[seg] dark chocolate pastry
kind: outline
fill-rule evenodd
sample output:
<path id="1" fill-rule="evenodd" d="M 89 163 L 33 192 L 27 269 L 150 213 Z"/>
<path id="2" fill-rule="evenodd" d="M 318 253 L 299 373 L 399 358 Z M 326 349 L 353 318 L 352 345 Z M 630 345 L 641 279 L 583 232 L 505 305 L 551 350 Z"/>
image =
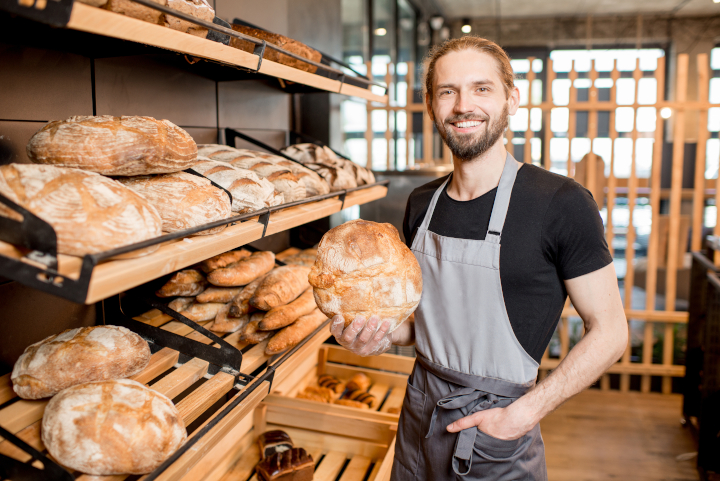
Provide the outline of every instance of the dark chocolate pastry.
<path id="1" fill-rule="evenodd" d="M 258 437 L 258 443 L 260 450 L 261 459 L 267 458 L 275 454 L 287 451 L 292 449 L 294 445 L 291 439 L 287 433 L 281 430 L 275 430 L 271 431 L 267 431 Z"/>
<path id="2" fill-rule="evenodd" d="M 375 402 L 375 396 L 369 393 L 360 390 L 356 390 L 347 394 L 344 398 L 356 401 L 361 402 L 370 406 Z"/>
<path id="3" fill-rule="evenodd" d="M 293 448 L 286 451 L 276 453 L 260 462 L 256 467 L 256 471 L 260 480 L 267 481 L 312 481 L 314 472 L 314 462 L 311 456 L 307 454 L 306 450 L 302 448 Z"/>
<path id="4" fill-rule="evenodd" d="M 326 374 L 322 374 L 324 375 L 319 376 L 318 381 L 319 386 L 328 388 L 337 393 L 342 392 L 342 384 L 336 377 Z"/>

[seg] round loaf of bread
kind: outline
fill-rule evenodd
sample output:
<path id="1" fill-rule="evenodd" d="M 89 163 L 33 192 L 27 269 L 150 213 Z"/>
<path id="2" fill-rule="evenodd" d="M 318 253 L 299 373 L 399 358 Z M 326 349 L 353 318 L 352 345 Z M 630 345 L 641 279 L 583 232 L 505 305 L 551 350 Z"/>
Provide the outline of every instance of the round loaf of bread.
<path id="1" fill-rule="evenodd" d="M 102 116 L 74 116 L 66 120 L 50 122 L 32 136 L 27 146 L 28 157 L 35 163 L 82 169 L 106 175 L 127 176 L 178 172 L 191 167 L 197 161 L 197 145 L 188 133 L 168 120 L 157 120 L 151 117 L 131 116 L 117 117 L 106 115 Z"/>
<path id="2" fill-rule="evenodd" d="M 138 335 L 124 327 L 114 326 L 94 326 L 67 330 L 59 334 L 51 336 L 26 348 L 15 364 L 11 377 L 14 391 L 23 399 L 38 399 L 52 396 L 64 389 L 79 384 L 96 381 L 129 377 L 141 371 L 148 365 L 151 353 L 147 342 Z"/>
<path id="3" fill-rule="evenodd" d="M 86 254 L 100 252 L 143 241 L 162 234 L 162 219 L 157 210 L 144 198 L 118 182 L 101 175 L 76 169 L 60 168 L 47 165 L 19 164 L 0 165 L 0 193 L 50 224 L 57 233 L 58 253 L 81 256 Z M 14 212 L 0 204 L 0 216 L 17 218 Z M 153 246 L 140 252 L 132 252 L 137 256 L 156 250 L 160 246 Z"/>
<path id="4" fill-rule="evenodd" d="M 410 250 L 400 239 L 398 232 L 391 224 L 383 224 L 360 220 L 354 220 L 333 228 L 324 235 L 317 250 L 317 259 L 309 274 L 309 282 L 313 286 L 316 302 L 321 311 L 329 317 L 340 314 L 344 317 L 346 327 L 357 316 L 369 317 L 376 314 L 383 321 L 390 321 L 392 332 L 413 313 L 419 303 L 422 291 L 422 274 L 419 264 Z"/>
<path id="5" fill-rule="evenodd" d="M 63 466 L 91 475 L 144 474 L 153 471 L 183 443 L 187 436 L 182 418 L 169 398 L 135 381 L 125 379 L 114 381 L 101 381 L 77 385 L 64 390 L 50 400 L 45 410 L 42 422 L 42 440 L 51 455 Z"/>

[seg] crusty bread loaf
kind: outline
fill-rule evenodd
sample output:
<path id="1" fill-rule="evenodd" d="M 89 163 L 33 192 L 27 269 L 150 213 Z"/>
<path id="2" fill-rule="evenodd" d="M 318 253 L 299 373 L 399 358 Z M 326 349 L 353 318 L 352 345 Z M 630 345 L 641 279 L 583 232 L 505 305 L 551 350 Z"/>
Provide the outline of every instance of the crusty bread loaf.
<path id="1" fill-rule="evenodd" d="M 168 307 L 176 312 L 180 313 L 191 305 L 194 301 L 194 297 L 177 297 L 177 298 L 168 303 Z"/>
<path id="2" fill-rule="evenodd" d="M 272 355 L 280 353 L 292 348 L 298 344 L 327 320 L 327 317 L 320 311 L 316 309 L 314 311 L 297 319 L 294 323 L 282 329 L 270 339 L 265 351 L 266 355 Z"/>
<path id="3" fill-rule="evenodd" d="M 200 303 L 196 303 L 189 306 L 180 313 L 181 314 L 190 320 L 196 322 L 200 322 L 209 321 L 215 319 L 220 311 L 226 304 L 216 302 Z"/>
<path id="4" fill-rule="evenodd" d="M 265 312 L 256 312 L 252 314 L 251 313 L 249 322 L 245 325 L 240 336 L 240 340 L 252 344 L 257 344 L 266 340 L 274 335 L 276 331 L 262 331 L 258 329 L 258 326 L 265 314 Z"/>
<path id="5" fill-rule="evenodd" d="M 155 469 L 183 443 L 187 435 L 183 421 L 177 409 L 167 397 L 135 381 L 124 379 L 115 381 L 104 381 L 82 384 L 66 389 L 50 400 L 44 412 L 41 431 L 43 443 L 53 457 L 65 467 L 92 475 L 145 474 Z"/>
<path id="6" fill-rule="evenodd" d="M 269 251 L 260 251 L 254 253 L 250 256 L 243 259 L 226 267 L 214 270 L 208 276 L 208 281 L 212 284 L 218 286 L 243 286 L 248 284 L 259 277 L 265 275 L 273 269 L 275 260 L 274 254 Z"/>
<path id="7" fill-rule="evenodd" d="M 283 202 L 282 196 L 278 199 L 274 186 L 270 181 L 260 178 L 256 173 L 249 170 L 239 168 L 224 162 L 213 161 L 204 157 L 200 157 L 193 170 L 212 180 L 229 191 L 233 197 L 232 208 L 233 212 L 249 212 L 261 209 L 268 206 Z"/>
<path id="8" fill-rule="evenodd" d="M 23 399 L 38 399 L 52 396 L 65 388 L 86 382 L 129 377 L 143 370 L 149 362 L 151 354 L 148 344 L 138 335 L 123 327 L 113 326 L 98 326 L 73 329 L 49 337 L 26 348 L 15 364 L 11 377 L 14 391 Z"/>
<path id="9" fill-rule="evenodd" d="M 412 252 L 400 239 L 397 230 L 390 224 L 382 224 L 361 220 L 354 220 L 333 228 L 324 235 L 319 245 L 317 259 L 309 275 L 309 282 L 314 288 L 315 299 L 319 308 L 329 317 L 340 314 L 344 317 L 346 327 L 357 316 L 369 317 L 376 314 L 383 321 L 389 321 L 393 331 L 412 314 L 418 305 L 422 291 L 422 274 L 418 263 Z"/>
<path id="10" fill-rule="evenodd" d="M 229 312 L 231 304 L 227 303 L 219 310 L 213 323 L 206 327 L 215 332 L 228 333 L 235 332 L 245 327 L 249 321 L 249 315 L 247 314 L 240 317 L 229 317 Z"/>
<path id="11" fill-rule="evenodd" d="M 215 12 L 211 5 L 205 0 L 167 0 L 167 6 L 171 8 L 208 22 L 212 23 L 215 16 Z M 162 18 L 166 27 L 185 32 L 205 39 L 208 33 L 208 29 L 171 15 L 163 14 Z"/>
<path id="12" fill-rule="evenodd" d="M 244 157 L 226 161 L 236 167 L 249 170 L 255 173 L 262 178 L 272 183 L 277 191 L 283 194 L 285 202 L 291 202 L 302 199 L 306 197 L 306 191 L 305 187 L 293 173 L 289 169 L 279 166 L 274 160 L 256 156 L 258 157 Z M 224 155 L 224 159 L 229 159 L 229 155 Z"/>
<path id="13" fill-rule="evenodd" d="M 357 181 L 352 175 L 342 168 L 323 164 L 312 164 L 305 164 L 310 169 L 314 171 L 328 183 L 330 187 L 330 191 L 336 191 L 350 189 L 357 187 Z"/>
<path id="14" fill-rule="evenodd" d="M 296 254 L 288 256 L 282 261 L 286 264 L 291 265 L 301 265 L 310 267 L 314 264 L 317 257 L 317 249 L 306 249 Z"/>
<path id="15" fill-rule="evenodd" d="M 230 200 L 226 192 L 212 185 L 210 180 L 184 172 L 151 176 L 122 177 L 117 180 L 143 197 L 157 209 L 162 219 L 162 230 L 169 233 L 183 230 L 227 218 L 232 215 Z M 200 232 L 195 235 L 205 235 L 217 233 L 224 230 L 226 226 L 220 226 Z"/>
<path id="16" fill-rule="evenodd" d="M 108 10 L 141 20 L 156 24 L 161 24 L 163 13 L 157 10 L 142 5 L 131 0 L 108 0 L 104 7 Z M 167 0 L 151 0 L 163 6 L 167 6 Z"/>
<path id="17" fill-rule="evenodd" d="M 289 160 L 284 159 L 276 164 L 279 166 L 286 168 L 292 172 L 298 180 L 305 188 L 307 197 L 309 197 L 326 194 L 330 192 L 330 187 L 328 183 L 315 172 L 302 165 Z"/>
<path id="18" fill-rule="evenodd" d="M 195 301 L 198 303 L 217 302 L 226 303 L 230 303 L 235 296 L 241 292 L 242 288 L 237 287 L 218 287 L 212 286 L 207 288 L 201 293 L 196 296 Z"/>
<path id="19" fill-rule="evenodd" d="M 191 167 L 197 160 L 197 147 L 191 136 L 184 130 L 167 120 L 157 120 L 150 117 L 130 116 L 116 117 L 107 116 L 75 116 L 63 121 L 52 121 L 32 136 L 27 146 L 28 157 L 35 163 L 82 169 L 106 175 L 127 176 L 178 172 Z"/>
<path id="20" fill-rule="evenodd" d="M 179 296 L 184 297 L 195 296 L 201 293 L 207 284 L 206 280 L 202 273 L 194 269 L 185 269 L 174 274 L 156 293 L 157 297 L 172 297 Z"/>
<path id="21" fill-rule="evenodd" d="M 244 287 L 240 293 L 234 297 L 231 303 L 230 315 L 234 317 L 239 317 L 250 312 L 253 309 L 249 302 L 253 295 L 265 276 L 261 276 Z"/>
<path id="22" fill-rule="evenodd" d="M 339 157 L 332 150 L 325 146 L 320 146 L 313 144 L 306 143 L 292 145 L 283 149 L 283 153 L 313 169 L 319 170 L 321 166 L 331 168 L 344 170 L 354 178 L 357 185 L 364 185 L 374 183 L 375 179 L 372 171 L 349 160 Z M 326 176 L 340 177 L 330 183 L 337 184 L 341 182 L 346 182 L 346 176 L 343 174 L 339 174 L 332 169 L 328 169 L 323 171 Z M 309 164 L 320 164 L 313 167 Z"/>
<path id="23" fill-rule="evenodd" d="M 95 173 L 46 165 L 20 164 L 0 165 L 0 193 L 49 223 L 57 234 L 58 249 L 60 253 L 80 256 L 91 253 L 96 253 L 139 242 L 161 235 L 162 220 L 156 209 L 145 199 L 120 183 Z M 0 215 L 13 217 L 13 213 L 0 204 Z M 134 252 L 135 256 L 156 250 L 158 246 Z"/>
<path id="24" fill-rule="evenodd" d="M 311 288 L 309 288 L 295 300 L 285 305 L 274 308 L 267 312 L 267 313 L 259 325 L 259 330 L 273 330 L 285 327 L 293 323 L 301 317 L 314 311 L 317 307 L 315 303 L 314 296 Z"/>
<path id="25" fill-rule="evenodd" d="M 200 267 L 206 274 L 216 269 L 224 267 L 251 255 L 251 251 L 244 249 L 236 250 L 223 253 L 206 260 L 200 263 Z"/>
<path id="26" fill-rule="evenodd" d="M 250 305 L 258 309 L 268 311 L 271 309 L 284 305 L 295 299 L 308 288 L 308 275 L 310 268 L 303 266 L 288 265 L 281 267 L 275 269 L 266 276 L 258 287 L 250 301 Z"/>
<path id="27" fill-rule="evenodd" d="M 295 54 L 313 61 L 317 63 L 322 59 L 322 54 L 302 43 L 282 35 L 271 33 L 260 29 L 234 24 L 231 27 L 236 31 L 266 41 Z M 264 59 L 276 62 L 311 73 L 315 73 L 318 67 L 288 56 L 269 48 L 265 50 Z M 229 46 L 252 53 L 255 47 L 254 43 L 232 37 Z"/>

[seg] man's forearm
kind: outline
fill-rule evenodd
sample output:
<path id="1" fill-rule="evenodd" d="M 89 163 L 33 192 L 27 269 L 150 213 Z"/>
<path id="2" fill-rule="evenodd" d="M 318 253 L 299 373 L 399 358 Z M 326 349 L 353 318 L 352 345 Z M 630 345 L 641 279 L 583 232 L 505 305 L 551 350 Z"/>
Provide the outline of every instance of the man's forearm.
<path id="1" fill-rule="evenodd" d="M 622 319 L 615 323 L 615 327 L 598 325 L 588 332 L 552 372 L 550 375 L 512 405 L 512 409 L 523 410 L 533 426 L 568 399 L 591 385 L 610 367 L 622 356 L 627 344 L 627 332 L 626 321 Z"/>

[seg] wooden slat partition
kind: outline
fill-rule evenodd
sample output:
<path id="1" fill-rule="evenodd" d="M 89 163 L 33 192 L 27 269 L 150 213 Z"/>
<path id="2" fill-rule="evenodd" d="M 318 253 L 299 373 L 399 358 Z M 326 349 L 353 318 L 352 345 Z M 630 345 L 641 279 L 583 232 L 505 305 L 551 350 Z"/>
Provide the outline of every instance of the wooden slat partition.
<path id="1" fill-rule="evenodd" d="M 520 144 L 513 144 L 513 138 L 524 138 L 523 157 L 526 162 L 531 162 L 531 142 L 535 135 L 530 126 L 531 110 L 539 108 L 542 112 L 542 165 L 548 170 L 553 168 L 549 145 L 555 136 L 551 128 L 552 109 L 568 108 L 568 156 L 561 161 L 567 165 L 568 176 L 574 176 L 572 145 L 576 136 L 577 112 L 586 112 L 588 116 L 587 138 L 591 146 L 586 165 L 585 188 L 591 188 L 598 180 L 593 165 L 601 160 L 595 153 L 595 144 L 598 137 L 600 112 L 609 112 L 608 136 L 611 148 L 604 161 L 609 168 L 605 193 L 596 199 L 606 218 L 606 239 L 612 255 L 623 258 L 623 251 L 614 252 L 613 244 L 618 245 L 618 237 L 625 240 L 624 258 L 627 266 L 623 290 L 626 313 L 633 322 L 633 337 L 638 345 L 629 345 L 620 362 L 610 372 L 620 375 L 620 390 L 630 390 L 632 376 L 640 375 L 640 391 L 650 392 L 653 376 L 662 376 L 662 392 L 671 392 L 672 378 L 682 375 L 682 366 L 674 365 L 675 326 L 688 322 L 686 313 L 675 313 L 678 285 L 678 270 L 683 268 L 685 225 L 689 217 L 692 227 L 691 250 L 701 249 L 706 202 L 713 200 L 720 207 L 720 179 L 705 179 L 706 164 L 717 159 L 707 159 L 707 140 L 712 137 L 708 130 L 708 110 L 720 106 L 709 101 L 710 73 L 708 55 L 698 55 L 698 99 L 687 99 L 689 57 L 681 54 L 671 74 L 675 91 L 671 100 L 665 98 L 667 58 L 659 57 L 653 77 L 641 70 L 638 60 L 631 74 L 635 89 L 633 103 L 626 105 L 618 105 L 618 82 L 630 72 L 621 72 L 617 60 L 613 60 L 610 72 L 599 73 L 595 62 L 591 63 L 588 101 L 578 101 L 576 83 L 579 66 L 574 60 L 568 73 L 560 75 L 570 81 L 568 105 L 557 105 L 553 95 L 553 82 L 558 78 L 551 59 L 546 59 L 544 97 L 540 105 L 532 102 L 532 83 L 536 76 L 532 68 L 533 58 L 528 58 L 530 68 L 526 75 L 529 97 L 522 107 L 528 109 L 528 128 L 523 132 L 506 131 L 506 148 L 512 154 L 519 153 Z M 424 112 L 423 162 L 428 165 L 448 163 L 446 148 L 433 150 L 433 127 L 423 102 L 415 102 L 408 91 L 407 105 L 403 107 L 409 116 L 414 112 Z M 576 340 L 567 316 L 574 316 L 571 310 L 565 310 L 557 330 L 559 349 L 552 358 L 547 352 L 542 358 L 540 379 L 565 355 Z M 684 144 L 696 140 L 697 145 L 693 188 L 682 188 Z M 652 224 L 647 240 L 647 256 L 644 260 L 634 247 L 642 238 L 636 227 L 645 198 L 649 207 Z M 639 141 L 653 137 L 652 162 L 648 179 L 640 170 Z M 673 143 L 669 189 L 661 186 L 662 146 L 667 141 Z M 655 108 L 656 116 L 654 135 L 639 130 L 637 123 L 638 108 Z M 630 107 L 633 113 L 633 129 L 628 133 L 616 131 L 617 107 Z M 629 166 L 619 164 L 615 146 L 621 137 L 632 141 Z M 654 103 L 641 102 L 641 79 L 654 78 L 657 90 Z M 627 200 L 629 222 L 627 233 L 613 223 L 613 214 L 624 208 L 623 200 Z M 609 78 L 610 99 L 600 101 L 596 83 L 598 77 Z M 696 115 L 698 119 L 698 132 L 686 132 L 686 118 Z M 640 267 L 644 264 L 644 302 L 638 301 L 635 283 L 642 287 Z M 664 307 L 655 294 L 664 279 Z M 659 341 L 662 345 L 660 358 L 653 359 L 653 348 Z M 663 119 L 659 113 L 664 108 L 672 109 L 670 120 Z M 602 389 L 610 389 L 610 377 L 604 376 L 600 383 Z M 716 221 L 714 234 L 720 237 L 720 222 Z M 692 216 L 681 217 L 692 203 Z M 720 254 L 716 253 L 715 263 L 720 265 Z M 376 107 L 396 110 L 400 107 Z M 660 227 L 663 223 L 667 226 L 664 231 Z"/>

